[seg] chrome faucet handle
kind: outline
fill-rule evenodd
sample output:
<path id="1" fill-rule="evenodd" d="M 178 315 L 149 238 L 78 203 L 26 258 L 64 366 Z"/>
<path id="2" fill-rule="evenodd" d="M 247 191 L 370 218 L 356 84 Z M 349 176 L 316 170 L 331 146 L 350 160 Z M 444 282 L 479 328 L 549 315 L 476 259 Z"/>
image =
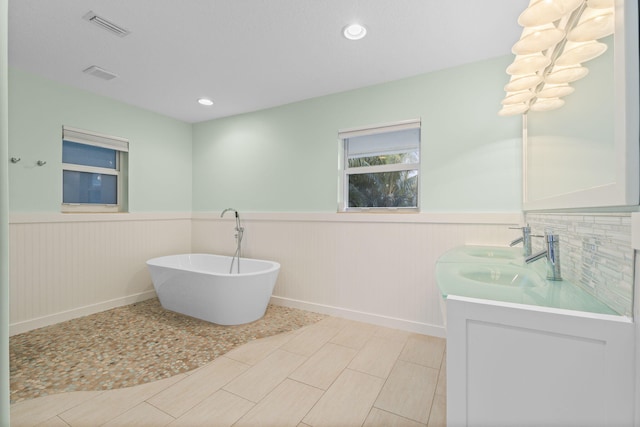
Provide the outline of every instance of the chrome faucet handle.
<path id="1" fill-rule="evenodd" d="M 522 231 L 522 236 L 510 242 L 510 246 L 512 247 L 519 243 L 523 243 L 523 255 L 526 257 L 531 255 L 531 229 L 528 223 L 524 226 L 518 227 L 508 227 L 511 229 L 518 229 Z"/>
<path id="2" fill-rule="evenodd" d="M 545 242 L 547 249 L 547 280 L 561 281 L 562 279 L 561 273 L 560 252 L 560 238 L 558 234 L 550 233 L 545 233 Z"/>
<path id="3" fill-rule="evenodd" d="M 547 280 L 560 281 L 562 280 L 560 261 L 560 244 L 559 246 L 560 239 L 558 234 L 548 233 L 543 236 L 535 236 L 538 237 L 545 237 L 545 245 L 544 249 L 536 253 L 525 258 L 525 263 L 530 263 L 542 258 L 546 258 Z"/>

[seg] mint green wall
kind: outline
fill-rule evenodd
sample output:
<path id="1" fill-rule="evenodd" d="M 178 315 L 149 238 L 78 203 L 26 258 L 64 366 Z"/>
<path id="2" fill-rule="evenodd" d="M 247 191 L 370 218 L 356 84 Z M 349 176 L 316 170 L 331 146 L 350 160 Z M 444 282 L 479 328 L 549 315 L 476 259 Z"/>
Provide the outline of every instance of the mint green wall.
<path id="1" fill-rule="evenodd" d="M 333 212 L 337 210 L 339 144 L 336 133 L 341 129 L 415 118 L 422 118 L 422 177 L 420 185 L 422 211 L 494 211 L 521 211 L 521 117 L 501 117 L 497 115 L 508 77 L 504 70 L 513 58 L 505 57 L 338 94 L 313 99 L 257 112 L 195 124 L 193 134 L 193 211 L 216 211 L 230 206 L 245 211 L 300 211 Z"/>
<path id="2" fill-rule="evenodd" d="M 61 196 L 61 159 L 60 135 L 62 124 L 130 139 L 128 207 L 131 212 L 150 211 L 216 211 L 231 206 L 244 211 L 334 212 L 337 208 L 339 143 L 336 132 L 341 129 L 415 118 L 422 118 L 422 177 L 420 185 L 422 212 L 449 211 L 521 211 L 520 117 L 497 117 L 507 77 L 504 71 L 512 57 L 503 57 L 352 91 L 317 98 L 266 110 L 191 125 L 103 97 L 52 82 L 16 69 L 9 71 L 9 157 L 21 157 L 21 163 L 9 165 L 10 209 L 14 212 L 59 212 Z M 36 160 L 46 160 L 47 166 L 36 167 Z"/>
<path id="3" fill-rule="evenodd" d="M 58 84 L 10 67 L 9 72 L 9 156 L 22 158 L 18 164 L 9 164 L 10 210 L 14 212 L 59 212 L 62 195 L 61 160 L 61 128 L 65 125 L 130 139 L 128 208 L 130 212 L 166 211 L 185 212 L 191 211 L 191 158 L 192 128 L 189 124 L 84 91 Z M 48 163 L 41 167 L 36 166 L 38 159 Z"/>

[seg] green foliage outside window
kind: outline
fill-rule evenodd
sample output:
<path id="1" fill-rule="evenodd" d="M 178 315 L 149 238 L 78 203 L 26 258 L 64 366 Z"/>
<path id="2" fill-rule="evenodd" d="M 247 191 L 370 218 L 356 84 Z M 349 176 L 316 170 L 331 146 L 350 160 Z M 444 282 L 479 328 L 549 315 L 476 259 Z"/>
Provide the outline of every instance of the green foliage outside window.
<path id="1" fill-rule="evenodd" d="M 417 170 L 403 170 L 399 171 L 355 174 L 349 174 L 349 207 L 417 207 Z M 349 167 L 351 168 L 402 163 L 414 163 L 417 156 L 415 152 L 397 154 L 355 158 L 349 159 Z"/>

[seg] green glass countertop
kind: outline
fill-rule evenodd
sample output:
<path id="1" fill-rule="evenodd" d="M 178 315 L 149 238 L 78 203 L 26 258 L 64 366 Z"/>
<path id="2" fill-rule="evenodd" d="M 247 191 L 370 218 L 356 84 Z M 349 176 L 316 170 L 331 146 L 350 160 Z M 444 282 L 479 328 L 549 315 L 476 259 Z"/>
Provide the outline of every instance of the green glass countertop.
<path id="1" fill-rule="evenodd" d="M 566 280 L 554 281 L 546 279 L 545 260 L 541 259 L 530 264 L 525 263 L 521 248 L 489 246 L 473 246 L 469 245 L 452 249 L 441 256 L 436 265 L 436 280 L 443 297 L 454 295 L 539 306 L 606 314 L 620 315 L 612 309 L 578 286 Z"/>

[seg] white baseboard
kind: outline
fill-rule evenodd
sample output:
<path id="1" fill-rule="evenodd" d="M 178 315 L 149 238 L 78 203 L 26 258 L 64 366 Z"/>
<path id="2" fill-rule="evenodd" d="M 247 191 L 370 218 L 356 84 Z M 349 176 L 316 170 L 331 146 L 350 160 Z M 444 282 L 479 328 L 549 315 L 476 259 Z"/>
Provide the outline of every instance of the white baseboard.
<path id="1" fill-rule="evenodd" d="M 386 327 L 438 337 L 446 338 L 446 329 L 442 326 L 422 323 L 409 320 L 396 318 L 370 313 L 363 312 L 337 307 L 297 300 L 276 296 L 272 296 L 270 302 L 275 305 L 290 307 L 323 314 L 364 322 Z"/>
<path id="2" fill-rule="evenodd" d="M 140 293 L 110 300 L 77 308 L 25 321 L 14 323 L 9 325 L 9 335 L 12 336 L 32 330 L 62 322 L 69 320 L 123 306 L 146 300 L 157 296 L 154 290 L 151 290 Z"/>

